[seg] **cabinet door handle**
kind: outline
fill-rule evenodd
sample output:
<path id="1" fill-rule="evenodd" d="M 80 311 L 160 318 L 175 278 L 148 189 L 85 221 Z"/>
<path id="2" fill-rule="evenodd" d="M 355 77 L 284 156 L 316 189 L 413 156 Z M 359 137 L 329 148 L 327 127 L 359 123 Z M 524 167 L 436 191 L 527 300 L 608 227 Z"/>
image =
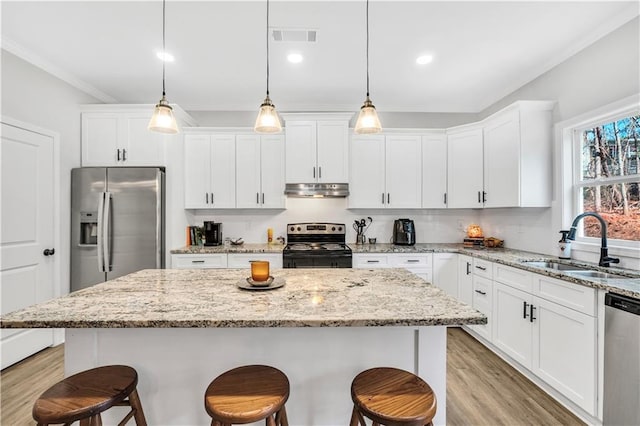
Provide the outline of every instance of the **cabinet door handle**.
<path id="1" fill-rule="evenodd" d="M 482 202 L 485 203 L 486 203 L 486 193 L 487 195 L 486 191 L 482 191 Z"/>
<path id="2" fill-rule="evenodd" d="M 444 193 L 444 203 L 446 206 L 447 202 L 447 193 Z"/>
<path id="3" fill-rule="evenodd" d="M 120 161 L 120 149 L 117 149 L 117 161 Z"/>
<path id="4" fill-rule="evenodd" d="M 385 195 L 386 194 L 382 193 L 382 204 L 385 204 Z"/>
<path id="5" fill-rule="evenodd" d="M 421 261 L 418 259 L 409 259 L 408 258 L 407 263 L 418 263 Z"/>
<path id="6" fill-rule="evenodd" d="M 531 304 L 530 307 L 530 321 L 532 324 L 534 320 L 538 318 L 534 317 L 534 310 L 537 308 Z"/>
<path id="7" fill-rule="evenodd" d="M 210 195 L 211 200 L 211 204 L 214 204 L 214 193 L 211 193 L 211 197 Z"/>
<path id="8" fill-rule="evenodd" d="M 322 170 L 320 165 L 318 168 L 319 174 L 319 178 L 322 178 Z"/>
<path id="9" fill-rule="evenodd" d="M 475 292 L 482 295 L 486 295 L 487 293 L 483 291 L 479 290 L 475 290 Z"/>
<path id="10" fill-rule="evenodd" d="M 266 203 L 265 202 L 265 197 L 263 192 L 262 194 L 262 204 Z"/>
<path id="11" fill-rule="evenodd" d="M 259 204 L 259 193 L 256 193 L 256 204 Z"/>
<path id="12" fill-rule="evenodd" d="M 481 271 L 486 271 L 486 267 L 484 267 L 476 265 L 475 267 L 478 269 L 483 270 Z"/>
<path id="13" fill-rule="evenodd" d="M 206 197 L 206 203 L 209 204 L 209 194 L 207 193 L 205 193 Z"/>
<path id="14" fill-rule="evenodd" d="M 126 161 L 126 149 L 122 149 L 122 160 L 125 161 Z"/>
<path id="15" fill-rule="evenodd" d="M 390 204 L 390 195 L 391 194 L 387 193 L 387 204 Z"/>
<path id="16" fill-rule="evenodd" d="M 526 319 L 528 315 L 527 314 L 527 307 L 530 305 L 525 301 L 523 301 L 523 318 Z"/>
<path id="17" fill-rule="evenodd" d="M 201 264 L 205 262 L 204 260 L 192 260 L 191 263 L 196 264 Z"/>
<path id="18" fill-rule="evenodd" d="M 481 191 L 478 191 L 478 203 L 481 203 Z"/>
<path id="19" fill-rule="evenodd" d="M 470 271 L 471 264 L 470 262 L 466 262 L 466 275 L 472 274 L 471 273 L 471 269 Z"/>
<path id="20" fill-rule="evenodd" d="M 313 177 L 315 180 L 316 176 L 316 167 L 313 167 Z"/>
<path id="21" fill-rule="evenodd" d="M 367 263 L 379 263 L 379 260 L 367 260 Z"/>

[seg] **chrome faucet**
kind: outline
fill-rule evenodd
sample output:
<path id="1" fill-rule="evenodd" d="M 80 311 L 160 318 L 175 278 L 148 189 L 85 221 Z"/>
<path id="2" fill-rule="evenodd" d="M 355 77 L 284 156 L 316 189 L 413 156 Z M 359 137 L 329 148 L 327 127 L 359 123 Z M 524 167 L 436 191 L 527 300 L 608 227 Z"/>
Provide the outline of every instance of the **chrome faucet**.
<path id="1" fill-rule="evenodd" d="M 576 228 L 579 221 L 585 217 L 590 216 L 596 218 L 600 222 L 601 232 L 601 244 L 599 266 L 609 267 L 611 263 L 619 263 L 619 258 L 608 257 L 607 236 L 607 224 L 601 216 L 593 212 L 586 212 L 577 216 L 573 221 L 566 240 L 575 240 Z"/>

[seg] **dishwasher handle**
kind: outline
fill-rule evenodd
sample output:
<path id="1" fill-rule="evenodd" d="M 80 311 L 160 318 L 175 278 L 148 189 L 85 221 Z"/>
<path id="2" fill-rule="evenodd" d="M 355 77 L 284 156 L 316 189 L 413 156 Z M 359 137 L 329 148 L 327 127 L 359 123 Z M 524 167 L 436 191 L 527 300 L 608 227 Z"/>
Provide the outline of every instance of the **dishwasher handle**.
<path id="1" fill-rule="evenodd" d="M 628 312 L 636 315 L 640 315 L 640 299 L 635 299 L 630 297 L 617 294 L 613 293 L 607 293 L 605 296 L 605 306 L 616 309 Z"/>

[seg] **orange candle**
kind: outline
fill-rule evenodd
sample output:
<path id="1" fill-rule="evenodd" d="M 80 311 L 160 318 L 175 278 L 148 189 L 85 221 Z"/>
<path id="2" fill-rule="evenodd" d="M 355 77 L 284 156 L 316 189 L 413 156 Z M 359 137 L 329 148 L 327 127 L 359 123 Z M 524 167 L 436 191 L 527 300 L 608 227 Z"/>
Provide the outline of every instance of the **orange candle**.
<path id="1" fill-rule="evenodd" d="M 251 276 L 253 281 L 260 282 L 268 280 L 269 276 L 269 261 L 251 261 Z"/>

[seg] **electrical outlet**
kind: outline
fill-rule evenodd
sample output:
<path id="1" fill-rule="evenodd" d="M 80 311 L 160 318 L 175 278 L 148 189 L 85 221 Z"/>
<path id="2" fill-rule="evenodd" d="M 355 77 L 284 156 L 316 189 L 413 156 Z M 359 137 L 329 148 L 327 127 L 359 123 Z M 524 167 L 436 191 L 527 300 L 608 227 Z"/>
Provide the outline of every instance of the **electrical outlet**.
<path id="1" fill-rule="evenodd" d="M 465 230 L 464 223 L 462 220 L 458 220 L 457 223 L 457 229 L 463 231 Z"/>

